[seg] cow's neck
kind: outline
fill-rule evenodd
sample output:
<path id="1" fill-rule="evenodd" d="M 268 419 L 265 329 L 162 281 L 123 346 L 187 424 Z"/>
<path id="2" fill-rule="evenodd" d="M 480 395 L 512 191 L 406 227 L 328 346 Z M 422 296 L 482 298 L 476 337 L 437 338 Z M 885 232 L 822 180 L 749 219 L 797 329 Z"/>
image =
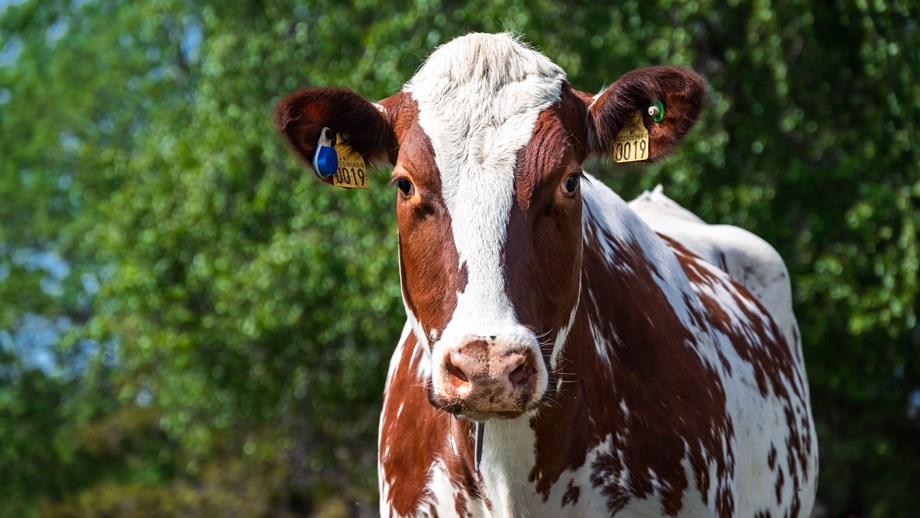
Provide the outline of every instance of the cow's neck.
<path id="1" fill-rule="evenodd" d="M 479 474 L 483 483 L 483 488 L 496 516 L 521 516 L 524 510 L 515 507 L 531 499 L 533 492 L 529 477 L 535 462 L 535 433 L 526 417 L 510 420 L 491 420 L 484 425 L 483 450 Z"/>

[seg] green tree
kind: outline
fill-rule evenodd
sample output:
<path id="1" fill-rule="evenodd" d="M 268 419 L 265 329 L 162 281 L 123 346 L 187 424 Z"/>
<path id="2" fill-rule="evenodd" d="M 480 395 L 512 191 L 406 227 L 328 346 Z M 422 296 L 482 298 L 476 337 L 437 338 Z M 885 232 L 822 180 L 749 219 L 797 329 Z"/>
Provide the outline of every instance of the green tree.
<path id="1" fill-rule="evenodd" d="M 71 11 L 69 2 L 3 2 L 0 13 L 0 187 L 2 193 L 0 239 L 0 339 L 0 431 L 5 439 L 0 447 L 0 515 L 22 516 L 41 499 L 57 499 L 91 485 L 98 479 L 124 477 L 150 478 L 149 471 L 159 471 L 168 456 L 157 455 L 163 440 L 141 423 L 152 420 L 145 409 L 130 417 L 136 406 L 119 396 L 114 376 L 116 342 L 109 338 L 93 340 L 88 325 L 95 296 L 110 267 L 97 260 L 97 250 L 84 238 L 100 219 L 99 205 L 119 187 L 105 169 L 118 161 L 131 146 L 133 129 L 147 120 L 144 109 L 160 109 L 169 104 L 148 74 L 157 57 L 149 48 L 165 46 L 166 37 L 150 24 L 144 11 L 116 9 L 117 4 L 89 3 Z M 93 440 L 92 427 L 105 427 L 120 419 L 121 424 L 104 437 L 108 445 Z M 152 435 L 149 444 L 121 440 L 128 431 L 140 440 Z M 136 456 L 145 458 L 144 469 L 126 464 Z M 150 45 L 143 47 L 133 38 L 146 32 Z"/>

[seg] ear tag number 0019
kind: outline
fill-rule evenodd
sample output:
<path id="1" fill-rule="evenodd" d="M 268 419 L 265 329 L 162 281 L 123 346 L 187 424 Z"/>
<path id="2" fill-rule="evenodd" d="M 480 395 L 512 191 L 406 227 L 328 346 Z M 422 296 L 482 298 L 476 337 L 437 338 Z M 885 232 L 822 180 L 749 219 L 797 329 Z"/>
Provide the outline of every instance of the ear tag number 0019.
<path id="1" fill-rule="evenodd" d="M 333 185 L 345 188 L 357 188 L 364 189 L 368 188 L 366 165 L 362 156 L 349 145 L 340 135 L 336 135 L 331 129 L 324 127 L 321 131 L 313 158 L 313 169 L 316 176 L 321 179 L 328 179 L 331 175 Z"/>
<path id="2" fill-rule="evenodd" d="M 615 142 L 614 159 L 616 163 L 624 163 L 642 161 L 647 160 L 649 156 L 649 134 L 643 122 L 642 112 L 635 110 L 622 128 L 618 133 Z"/>

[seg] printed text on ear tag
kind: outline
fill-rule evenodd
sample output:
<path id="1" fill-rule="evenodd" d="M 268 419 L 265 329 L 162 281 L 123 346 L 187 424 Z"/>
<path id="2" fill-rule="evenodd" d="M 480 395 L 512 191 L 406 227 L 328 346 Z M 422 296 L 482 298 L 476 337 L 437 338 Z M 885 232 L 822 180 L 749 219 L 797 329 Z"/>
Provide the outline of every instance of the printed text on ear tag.
<path id="1" fill-rule="evenodd" d="M 647 160 L 649 155 L 649 134 L 643 123 L 642 113 L 636 109 L 616 136 L 614 155 L 614 159 L 616 163 L 623 163 Z"/>
<path id="2" fill-rule="evenodd" d="M 338 166 L 333 177 L 334 185 L 346 188 L 356 188 L 365 189 L 368 187 L 366 166 L 363 157 L 356 151 L 339 135 L 337 135 L 335 150 L 338 156 Z"/>

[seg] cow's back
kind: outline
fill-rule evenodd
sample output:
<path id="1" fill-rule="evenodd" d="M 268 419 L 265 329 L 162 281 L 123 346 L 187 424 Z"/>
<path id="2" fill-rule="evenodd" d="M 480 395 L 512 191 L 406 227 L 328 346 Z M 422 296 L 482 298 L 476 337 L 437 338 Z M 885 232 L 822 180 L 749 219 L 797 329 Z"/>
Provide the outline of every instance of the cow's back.
<path id="1" fill-rule="evenodd" d="M 718 267 L 727 273 L 760 301 L 783 331 L 788 343 L 798 343 L 798 332 L 793 312 L 790 280 L 786 266 L 781 256 L 769 243 L 749 231 L 730 225 L 710 225 L 666 196 L 659 184 L 654 190 L 645 192 L 629 203 L 630 207 L 656 232 L 676 241 L 697 255 Z"/>

